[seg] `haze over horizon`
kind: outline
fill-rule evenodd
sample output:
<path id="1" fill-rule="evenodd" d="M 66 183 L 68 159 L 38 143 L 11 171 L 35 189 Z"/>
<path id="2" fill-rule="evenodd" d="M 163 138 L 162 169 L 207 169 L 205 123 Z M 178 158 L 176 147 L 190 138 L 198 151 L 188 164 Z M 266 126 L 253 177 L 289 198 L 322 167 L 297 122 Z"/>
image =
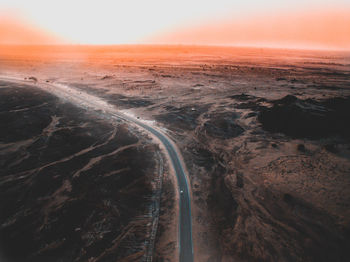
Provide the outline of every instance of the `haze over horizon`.
<path id="1" fill-rule="evenodd" d="M 350 4 L 342 0 L 327 0 L 319 1 L 311 0 L 306 2 L 289 0 L 282 3 L 274 0 L 262 1 L 257 0 L 245 1 L 238 1 L 220 0 L 209 3 L 197 1 L 163 1 L 153 0 L 145 2 L 129 1 L 92 1 L 87 3 L 80 0 L 71 3 L 67 0 L 59 1 L 44 1 L 4 0 L 0 5 L 0 44 L 92 44 L 96 45 L 125 44 L 159 44 L 214 45 L 269 47 L 323 49 L 341 49 L 350 50 Z"/>

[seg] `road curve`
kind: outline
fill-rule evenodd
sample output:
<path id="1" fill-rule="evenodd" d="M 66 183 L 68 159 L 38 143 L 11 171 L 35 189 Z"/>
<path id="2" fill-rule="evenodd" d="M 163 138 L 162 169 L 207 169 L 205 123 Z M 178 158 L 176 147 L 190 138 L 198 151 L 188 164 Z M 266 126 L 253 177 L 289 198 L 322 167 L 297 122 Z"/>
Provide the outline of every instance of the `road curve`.
<path id="1" fill-rule="evenodd" d="M 65 99 L 69 100 L 71 99 L 75 102 L 82 102 L 81 104 L 91 106 L 91 108 L 100 109 L 106 114 L 116 118 L 119 118 L 135 124 L 158 138 L 165 148 L 173 166 L 177 178 L 179 195 L 179 230 L 178 234 L 179 242 L 179 262 L 194 262 L 193 253 L 192 228 L 191 205 L 191 200 L 187 176 L 184 170 L 183 163 L 176 148 L 175 143 L 165 134 L 159 130 L 147 124 L 132 117 L 117 111 L 116 109 L 112 110 L 106 110 L 104 101 L 103 104 L 94 102 L 96 100 L 100 100 L 98 97 L 94 100 L 90 94 L 85 94 L 89 99 L 84 98 L 81 91 L 78 91 L 66 86 L 50 83 L 38 83 L 36 86 L 53 93 L 58 96 L 63 95 Z M 32 82 L 24 81 L 19 78 L 0 76 L 1 80 L 21 83 L 34 86 Z M 50 86 L 55 90 L 51 90 L 44 87 L 50 87 Z"/>
<path id="2" fill-rule="evenodd" d="M 179 262 L 193 262 L 193 253 L 192 230 L 191 205 L 191 200 L 189 190 L 189 186 L 182 162 L 171 140 L 164 134 L 150 126 L 142 122 L 136 120 L 132 118 L 121 113 L 112 114 L 119 118 L 121 118 L 134 123 L 151 133 L 159 139 L 166 149 L 173 166 L 175 172 L 177 177 L 179 192 Z"/>

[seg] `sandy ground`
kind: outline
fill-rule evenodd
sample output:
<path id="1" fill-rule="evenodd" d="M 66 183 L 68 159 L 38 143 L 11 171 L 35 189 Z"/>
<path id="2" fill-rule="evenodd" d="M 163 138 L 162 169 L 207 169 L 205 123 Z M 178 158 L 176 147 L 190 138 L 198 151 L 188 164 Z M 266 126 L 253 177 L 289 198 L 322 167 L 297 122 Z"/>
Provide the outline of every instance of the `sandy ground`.
<path id="1" fill-rule="evenodd" d="M 349 244 L 350 162 L 350 147 L 347 120 L 349 109 L 348 98 L 350 94 L 350 57 L 349 53 L 258 49 L 186 47 L 131 47 L 31 48 L 24 51 L 12 48 L 0 52 L 1 74 L 34 77 L 43 81 L 61 83 L 97 96 L 120 109 L 150 121 L 167 132 L 179 146 L 190 174 L 193 199 L 193 220 L 196 261 L 346 261 L 350 258 L 347 248 Z M 171 261 L 172 239 L 165 233 L 158 237 L 157 261 Z M 167 181 L 164 187 L 169 188 L 163 201 L 163 218 L 172 214 L 173 210 L 167 199 L 171 197 L 171 191 Z M 170 220 L 161 219 L 160 227 L 171 232 Z"/>

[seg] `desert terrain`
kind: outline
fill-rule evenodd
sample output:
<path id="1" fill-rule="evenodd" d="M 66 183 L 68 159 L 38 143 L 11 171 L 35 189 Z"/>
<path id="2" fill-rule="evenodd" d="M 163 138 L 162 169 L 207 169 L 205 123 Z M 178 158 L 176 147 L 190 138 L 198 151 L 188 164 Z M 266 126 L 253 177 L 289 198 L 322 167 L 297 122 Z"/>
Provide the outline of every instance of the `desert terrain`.
<path id="1" fill-rule="evenodd" d="M 62 84 L 98 97 L 123 112 L 151 122 L 170 136 L 181 152 L 187 167 L 191 188 L 194 261 L 350 261 L 350 52 L 217 47 L 159 46 L 30 46 L 26 47 L 4 46 L 0 50 L 0 75 L 26 79 L 31 87 L 14 85 L 4 81 L 0 83 L 0 115 L 1 119 L 0 142 L 0 208 L 0 254 L 14 261 L 80 261 L 147 261 L 150 251 L 154 261 L 176 261 L 176 230 L 177 197 L 175 181 L 167 171 L 168 163 L 161 167 L 163 157 L 160 149 L 147 134 L 123 121 L 115 122 L 96 112 L 77 107 L 35 87 L 38 81 Z M 158 221 L 155 239 L 151 239 L 154 220 Z M 160 204 L 160 214 L 151 211 L 158 200 Z M 160 178 L 161 189 L 157 187 Z"/>
<path id="2" fill-rule="evenodd" d="M 150 138 L 122 122 L 117 122 L 102 118 L 96 113 L 79 108 L 35 87 L 0 81 L 1 105 L 1 197 L 1 221 L 0 240 L 2 261 L 85 261 L 146 260 L 152 252 L 154 244 L 153 229 L 155 209 L 159 201 L 159 182 L 163 174 L 162 157 L 158 147 L 152 143 Z"/>

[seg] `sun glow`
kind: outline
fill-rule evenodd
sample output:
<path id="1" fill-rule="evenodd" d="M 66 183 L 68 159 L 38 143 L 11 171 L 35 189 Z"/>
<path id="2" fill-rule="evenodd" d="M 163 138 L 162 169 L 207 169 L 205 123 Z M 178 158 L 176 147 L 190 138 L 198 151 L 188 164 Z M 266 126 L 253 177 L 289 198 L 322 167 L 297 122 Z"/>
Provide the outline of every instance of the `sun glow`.
<path id="1" fill-rule="evenodd" d="M 19 0 L 2 0 L 0 4 L 0 16 L 12 17 L 12 23 L 1 21 L 0 32 L 0 44 L 9 43 L 39 44 L 56 43 L 89 44 L 141 44 L 145 43 L 186 44 L 263 45 L 302 45 L 307 44 L 343 48 L 350 47 L 349 31 L 350 25 L 349 19 L 345 19 L 343 14 L 350 10 L 350 4 L 343 0 L 324 0 L 294 1 L 290 0 L 282 1 L 272 0 L 262 1 L 258 0 L 242 1 L 223 0 L 211 1 L 188 0 L 166 1 L 157 0 L 141 1 L 134 0 L 124 1 L 119 0 L 113 1 L 104 0 L 94 1 L 77 0 L 73 1 L 64 0 L 56 1 L 35 0 L 31 1 Z M 14 20 L 21 20 L 25 18 L 24 26 Z M 343 10 L 340 19 L 337 15 L 338 10 Z M 49 32 L 45 37 L 44 32 Z"/>
<path id="2" fill-rule="evenodd" d="M 333 10 L 323 11 L 316 10 L 305 12 L 294 12 L 266 15 L 255 16 L 254 18 L 248 17 L 237 19 L 224 19 L 203 24 L 188 28 L 182 28 L 166 33 L 160 34 L 150 39 L 150 42 L 165 43 L 178 43 L 192 45 L 197 45 L 203 43 L 211 45 L 231 45 L 263 47 L 289 47 L 307 49 L 345 49 L 350 50 L 350 11 Z"/>

